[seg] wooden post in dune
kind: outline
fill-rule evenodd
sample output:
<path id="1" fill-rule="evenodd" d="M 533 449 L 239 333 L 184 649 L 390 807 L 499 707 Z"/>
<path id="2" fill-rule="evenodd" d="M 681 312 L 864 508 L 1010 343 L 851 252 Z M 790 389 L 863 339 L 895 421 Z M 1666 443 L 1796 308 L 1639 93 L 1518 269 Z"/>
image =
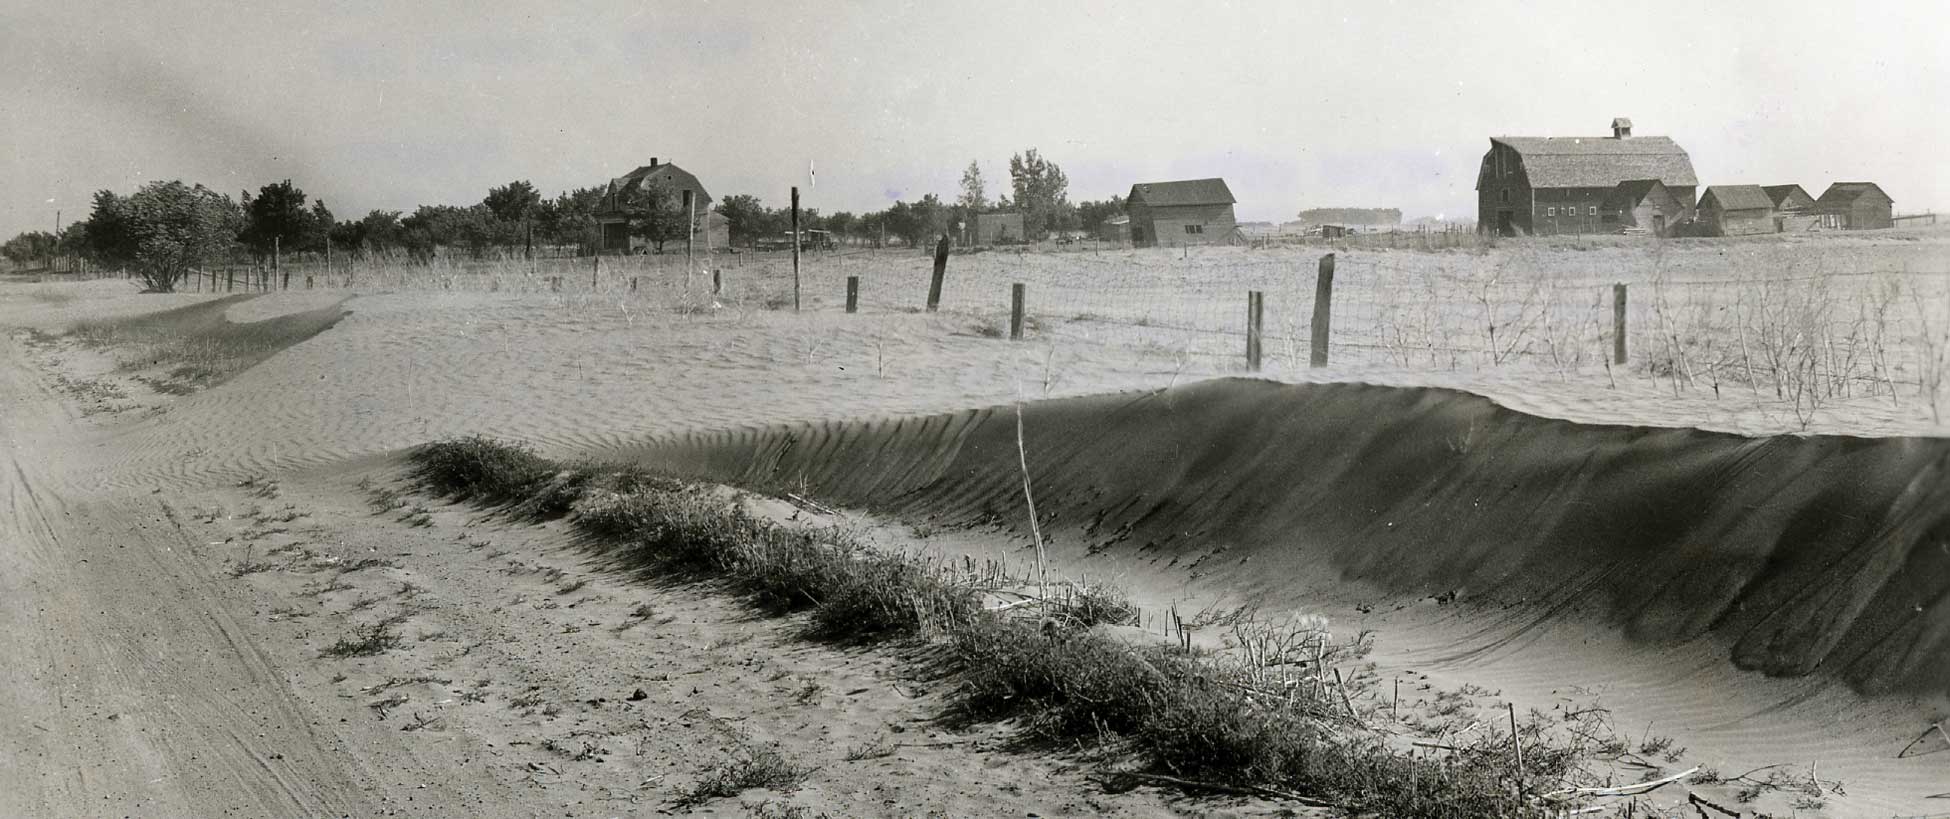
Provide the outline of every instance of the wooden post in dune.
<path id="1" fill-rule="evenodd" d="M 1026 288 L 1025 283 L 1012 283 L 1011 294 L 1011 325 L 1010 336 L 1011 340 L 1022 340 L 1023 333 Z"/>
<path id="2" fill-rule="evenodd" d="M 859 286 L 859 276 L 851 275 L 846 278 L 846 299 L 845 312 L 850 314 L 857 313 Z"/>
<path id="3" fill-rule="evenodd" d="M 263 290 L 268 292 L 271 281 L 276 281 L 281 273 L 281 237 L 274 236 L 274 250 L 272 259 L 271 278 L 265 281 Z M 288 278 L 283 283 L 288 290 Z"/>
<path id="4" fill-rule="evenodd" d="M 723 285 L 722 284 L 722 270 L 713 269 L 712 272 L 712 292 L 713 296 L 722 294 Z"/>
<path id="5" fill-rule="evenodd" d="M 633 294 L 638 291 L 638 277 L 632 276 L 629 280 L 629 292 Z"/>
<path id="6" fill-rule="evenodd" d="M 1331 337 L 1331 316 L 1332 292 L 1335 263 L 1335 253 L 1329 253 L 1320 258 L 1318 269 L 1316 293 L 1312 317 L 1310 351 L 1310 367 L 1323 367 L 1328 365 L 1329 341 Z"/>
<path id="7" fill-rule="evenodd" d="M 793 274 L 794 296 L 794 308 L 797 313 L 801 308 L 800 294 L 800 256 L 801 252 L 800 227 L 800 197 L 798 187 L 792 186 L 790 196 L 790 219 L 792 235 L 791 259 Z"/>
<path id="8" fill-rule="evenodd" d="M 601 250 L 599 246 L 592 258 L 592 291 L 598 290 L 599 286 Z"/>
<path id="9" fill-rule="evenodd" d="M 1248 370 L 1255 372 L 1260 371 L 1262 366 L 1263 340 L 1263 291 L 1249 291 L 1248 296 L 1246 343 L 1246 355 Z"/>
<path id="10" fill-rule="evenodd" d="M 1627 325 L 1627 284 L 1618 283 L 1613 286 L 1614 347 L 1613 352 L 1614 363 L 1622 365 L 1628 362 L 1628 353 L 1626 333 Z"/>
<path id="11" fill-rule="evenodd" d="M 939 305 L 944 283 L 950 244 L 948 235 L 943 232 L 936 246 L 930 286 L 926 307 L 927 312 L 937 312 Z"/>
<path id="12" fill-rule="evenodd" d="M 694 244 L 696 212 L 694 191 L 685 188 L 682 192 L 682 200 L 683 208 L 687 215 L 686 247 L 687 265 L 687 284 L 695 268 Z M 713 294 L 718 292 L 715 277 Z"/>

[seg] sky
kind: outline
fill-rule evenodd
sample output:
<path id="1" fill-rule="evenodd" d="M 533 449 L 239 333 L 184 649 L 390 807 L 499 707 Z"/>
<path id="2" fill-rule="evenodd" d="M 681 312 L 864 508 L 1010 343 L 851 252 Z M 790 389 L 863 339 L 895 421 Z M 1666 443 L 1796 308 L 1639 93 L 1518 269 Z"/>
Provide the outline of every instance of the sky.
<path id="1" fill-rule="evenodd" d="M 970 160 L 981 163 L 991 195 L 1006 190 L 1009 156 L 1032 147 L 1066 171 L 1072 202 L 1126 193 L 1134 182 L 1223 176 L 1242 220 L 1286 221 L 1306 207 L 1400 207 L 1407 216 L 1474 217 L 1474 174 L 1491 135 L 1605 136 L 1613 116 L 1632 117 L 1640 135 L 1670 135 L 1689 151 L 1703 184 L 1800 184 L 1816 196 L 1832 181 L 1877 181 L 1905 212 L 1950 208 L 1950 2 L 1891 2 L 1856 8 L 1823 2 L 1261 2 L 652 2 L 151 2 L 0 0 L 0 237 L 85 217 L 94 190 L 130 192 L 148 181 L 180 179 L 235 194 L 288 178 L 343 218 L 428 204 L 475 204 L 494 186 L 526 178 L 547 194 L 602 183 L 656 157 L 695 173 L 714 197 L 747 192 L 777 206 L 799 184 L 807 207 L 860 212 L 934 193 L 951 200 Z"/>

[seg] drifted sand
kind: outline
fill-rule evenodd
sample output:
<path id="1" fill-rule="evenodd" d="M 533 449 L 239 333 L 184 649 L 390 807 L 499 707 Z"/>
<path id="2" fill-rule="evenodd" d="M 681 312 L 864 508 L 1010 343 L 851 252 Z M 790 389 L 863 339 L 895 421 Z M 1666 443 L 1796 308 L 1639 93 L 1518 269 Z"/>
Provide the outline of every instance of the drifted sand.
<path id="1" fill-rule="evenodd" d="M 1748 439 L 1685 427 L 1755 428 L 1769 423 L 1728 404 L 1674 400 L 1656 384 L 1628 378 L 1618 391 L 1543 386 L 1487 376 L 1328 372 L 1322 376 L 1470 387 L 1530 415 L 1469 394 L 1353 385 L 1305 387 L 1203 379 L 1238 374 L 1236 366 L 1064 337 L 1017 344 L 977 336 L 966 317 L 948 314 L 726 311 L 684 316 L 621 296 L 410 292 L 357 295 L 338 325 L 213 389 L 175 400 L 136 395 L 123 408 L 81 422 L 70 468 L 50 464 L 35 477 L 42 493 L 80 499 L 196 489 L 335 465 L 452 435 L 483 434 L 532 442 L 550 455 L 634 458 L 732 482 L 799 481 L 840 502 L 915 520 L 1021 519 L 1011 412 L 980 408 L 1029 399 L 1025 417 L 1032 470 L 1064 573 L 1116 578 L 1148 605 L 1207 600 L 1332 613 L 1339 625 L 1377 627 L 1381 666 L 1497 688 L 1526 705 L 1597 694 L 1624 725 L 1652 725 L 1724 772 L 1818 760 L 1823 778 L 1846 781 L 1850 797 L 1831 800 L 1831 815 L 1928 815 L 1950 779 L 1950 751 L 1897 761 L 1894 754 L 1942 711 L 1950 665 L 1950 573 L 1941 439 Z M 199 301 L 196 296 L 138 297 L 109 282 L 10 288 L 0 299 L 0 324 L 53 331 L 81 316 L 126 315 Z M 231 321 L 248 322 L 332 307 L 344 293 L 273 294 L 229 307 Z M 1011 533 L 960 533 L 934 548 L 1014 550 Z M 86 351 L 67 351 L 53 366 L 111 377 Z M 1639 425 L 1595 428 L 1537 416 L 1541 416 Z"/>

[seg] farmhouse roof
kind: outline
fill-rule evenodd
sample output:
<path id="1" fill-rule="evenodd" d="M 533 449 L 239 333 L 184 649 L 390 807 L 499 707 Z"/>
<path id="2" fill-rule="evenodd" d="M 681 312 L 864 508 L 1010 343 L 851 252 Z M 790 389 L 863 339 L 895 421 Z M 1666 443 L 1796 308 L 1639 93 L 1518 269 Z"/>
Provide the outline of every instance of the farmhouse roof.
<path id="1" fill-rule="evenodd" d="M 1873 192 L 1886 200 L 1894 201 L 1873 182 L 1838 182 L 1830 185 L 1816 202 L 1821 205 L 1847 205 L 1852 204 L 1863 195 Z"/>
<path id="2" fill-rule="evenodd" d="M 1703 209 L 1709 198 L 1723 211 L 1748 210 L 1771 210 L 1774 202 L 1759 185 L 1723 185 L 1707 187 L 1699 200 Z"/>
<path id="3" fill-rule="evenodd" d="M 1670 186 L 1696 186 L 1698 182 L 1688 153 L 1669 137 L 1651 136 L 1623 138 L 1599 137 L 1492 137 L 1492 143 L 1505 145 L 1520 155 L 1532 188 L 1611 187 L 1623 181 L 1638 179 L 1658 179 Z"/>
<path id="4" fill-rule="evenodd" d="M 1774 207 L 1779 208 L 1786 206 L 1787 201 L 1797 192 L 1809 201 L 1813 201 L 1813 197 L 1809 196 L 1798 184 L 1763 186 L 1763 190 L 1768 196 Z"/>
<path id="5" fill-rule="evenodd" d="M 1205 179 L 1144 183 L 1134 185 L 1128 198 L 1155 207 L 1199 205 L 1234 204 L 1236 200 L 1222 178 L 1209 178 Z"/>
<path id="6" fill-rule="evenodd" d="M 602 210 L 615 210 L 619 197 L 641 188 L 653 180 L 662 184 L 672 191 L 693 190 L 700 211 L 708 212 L 708 204 L 712 199 L 696 176 L 671 163 L 660 163 L 653 159 L 650 165 L 641 166 L 622 176 L 609 181 L 602 204 Z"/>

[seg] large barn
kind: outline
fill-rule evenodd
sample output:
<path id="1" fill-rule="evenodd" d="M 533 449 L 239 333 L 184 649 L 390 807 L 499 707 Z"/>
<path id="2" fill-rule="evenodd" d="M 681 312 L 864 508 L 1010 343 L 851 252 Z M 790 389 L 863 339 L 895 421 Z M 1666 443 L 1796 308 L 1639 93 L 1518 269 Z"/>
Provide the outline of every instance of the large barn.
<path id="1" fill-rule="evenodd" d="M 1711 235 L 1724 236 L 1749 235 L 1775 232 L 1773 201 L 1762 187 L 1757 185 L 1720 185 L 1707 187 L 1699 199 L 1697 210 L 1699 220 Z"/>
<path id="2" fill-rule="evenodd" d="M 1831 185 L 1817 200 L 1814 208 L 1826 227 L 1845 229 L 1876 229 L 1893 227 L 1893 200 L 1873 182 L 1839 182 Z"/>
<path id="3" fill-rule="evenodd" d="M 597 209 L 596 219 L 601 228 L 603 252 L 631 252 L 644 246 L 643 239 L 630 236 L 628 219 L 622 207 L 630 195 L 650 185 L 660 186 L 670 195 L 672 207 L 681 207 L 683 190 L 693 191 L 695 202 L 697 241 L 716 240 L 709 217 L 713 200 L 696 176 L 672 163 L 663 163 L 653 156 L 649 163 L 609 182 L 604 196 Z"/>
<path id="4" fill-rule="evenodd" d="M 1231 242 L 1237 224 L 1234 209 L 1235 199 L 1222 178 L 1203 179 L 1135 184 L 1132 188 L 1126 202 L 1131 244 L 1138 247 Z"/>
<path id="5" fill-rule="evenodd" d="M 1684 218 L 1690 218 L 1695 204 L 1698 181 L 1688 154 L 1668 136 L 1633 136 L 1630 119 L 1614 119 L 1612 137 L 1494 137 L 1482 161 L 1477 186 L 1479 198 L 1478 230 L 1507 236 L 1605 232 L 1601 210 L 1620 184 L 1632 180 L 1658 180 L 1683 208 Z"/>

